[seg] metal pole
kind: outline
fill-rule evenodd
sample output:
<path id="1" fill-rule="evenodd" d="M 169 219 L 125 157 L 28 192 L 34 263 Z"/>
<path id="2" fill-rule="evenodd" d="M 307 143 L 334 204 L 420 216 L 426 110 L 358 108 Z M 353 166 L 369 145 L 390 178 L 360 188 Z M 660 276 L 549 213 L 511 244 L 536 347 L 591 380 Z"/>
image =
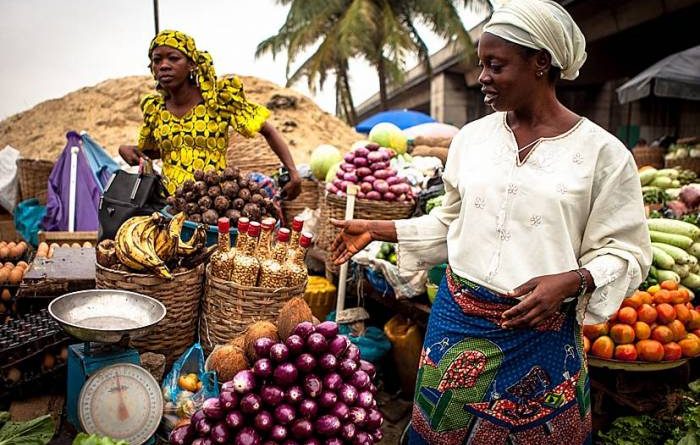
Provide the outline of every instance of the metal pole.
<path id="1" fill-rule="evenodd" d="M 158 0 L 153 0 L 154 17 L 155 27 L 155 34 L 159 34 L 159 15 L 158 4 Z"/>

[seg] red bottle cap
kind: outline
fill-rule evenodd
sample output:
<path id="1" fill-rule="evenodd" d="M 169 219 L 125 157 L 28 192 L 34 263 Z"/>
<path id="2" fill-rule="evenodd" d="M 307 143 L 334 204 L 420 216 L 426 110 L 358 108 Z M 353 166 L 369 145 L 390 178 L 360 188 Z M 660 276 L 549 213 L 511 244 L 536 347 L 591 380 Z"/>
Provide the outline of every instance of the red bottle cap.
<path id="1" fill-rule="evenodd" d="M 277 233 L 277 241 L 280 242 L 288 242 L 290 238 L 290 234 L 291 234 L 290 230 L 286 228 L 280 228 Z"/>
<path id="2" fill-rule="evenodd" d="M 306 248 L 310 247 L 312 239 L 313 239 L 313 233 L 307 231 L 302 233 L 299 242 L 300 246 Z"/>
<path id="3" fill-rule="evenodd" d="M 239 233 L 247 233 L 250 221 L 249 219 L 245 217 L 240 217 L 242 218 L 239 218 L 237 227 Z"/>
<path id="4" fill-rule="evenodd" d="M 222 217 L 218 219 L 218 232 L 221 233 L 228 233 L 230 229 L 230 223 L 229 218 Z"/>
<path id="5" fill-rule="evenodd" d="M 276 219 L 269 217 L 268 218 L 264 218 L 261 222 L 261 224 L 262 230 L 267 231 L 271 231 L 273 230 L 276 223 Z"/>
<path id="6" fill-rule="evenodd" d="M 261 225 L 260 223 L 255 221 L 251 221 L 249 224 L 248 231 L 248 235 L 252 237 L 257 237 L 260 235 Z"/>
<path id="7" fill-rule="evenodd" d="M 301 232 L 303 228 L 304 222 L 305 221 L 298 217 L 294 217 L 292 224 L 292 229 L 296 232 Z"/>

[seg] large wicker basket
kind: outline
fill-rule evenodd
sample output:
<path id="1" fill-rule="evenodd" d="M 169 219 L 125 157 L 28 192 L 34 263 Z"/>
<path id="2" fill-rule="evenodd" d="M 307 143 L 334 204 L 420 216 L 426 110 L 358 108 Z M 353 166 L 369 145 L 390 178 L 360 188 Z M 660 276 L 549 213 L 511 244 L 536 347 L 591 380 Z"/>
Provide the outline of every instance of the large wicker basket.
<path id="1" fill-rule="evenodd" d="M 266 142 L 264 138 L 260 133 L 251 138 L 247 138 L 234 132 L 231 135 L 228 149 L 226 155 L 227 164 L 236 166 L 243 171 L 255 171 L 270 175 L 278 169 L 281 163 L 279 159 Z"/>
<path id="2" fill-rule="evenodd" d="M 38 198 L 40 204 L 45 206 L 47 199 L 49 177 L 55 163 L 45 160 L 29 159 L 21 158 L 17 160 L 19 185 L 20 187 L 20 200 L 24 200 L 35 197 Z"/>
<path id="3" fill-rule="evenodd" d="M 306 284 L 275 290 L 265 288 L 240 286 L 230 281 L 223 280 L 211 275 L 209 265 L 206 269 L 206 279 L 200 324 L 200 341 L 208 355 L 216 345 L 226 343 L 244 332 L 249 325 L 257 321 L 275 321 L 283 304 L 295 297 L 303 297 Z"/>
<path id="4" fill-rule="evenodd" d="M 142 352 L 153 352 L 165 355 L 168 368 L 190 346 L 195 342 L 200 301 L 203 292 L 204 270 L 203 264 L 187 271 L 173 274 L 174 280 L 168 280 L 152 275 L 140 274 L 109 269 L 96 263 L 96 288 L 106 288 L 127 290 L 141 293 L 159 300 L 166 308 L 167 312 L 165 317 L 148 335 L 132 340 L 131 344 Z"/>
<path id="5" fill-rule="evenodd" d="M 391 202 L 385 201 L 375 201 L 363 199 L 357 199 L 355 202 L 354 213 L 354 219 L 387 220 L 392 220 L 410 218 L 413 213 L 415 206 L 415 201 L 409 201 L 401 202 L 395 201 Z M 330 219 L 344 219 L 345 215 L 346 198 L 335 195 L 330 193 L 326 193 L 323 206 L 321 208 L 321 217 L 319 223 L 319 234 L 316 244 L 319 248 L 326 251 L 330 250 L 330 246 L 339 232 L 340 231 L 331 224 Z"/>
<path id="6" fill-rule="evenodd" d="M 661 147 L 640 146 L 632 149 L 632 153 L 638 168 L 649 166 L 659 169 L 664 168 L 664 158 L 665 150 Z"/>
<path id="7" fill-rule="evenodd" d="M 700 158 L 695 158 L 687 157 L 689 158 L 665 160 L 665 167 L 668 168 L 677 167 L 683 170 L 691 170 L 700 175 Z"/>
<path id="8" fill-rule="evenodd" d="M 301 187 L 301 192 L 297 197 L 297 198 L 291 201 L 286 200 L 282 201 L 282 208 L 287 225 L 290 225 L 293 218 L 304 211 L 307 208 L 314 210 L 319 207 L 319 194 L 321 189 L 319 188 L 318 181 L 306 178 L 302 180 Z"/>

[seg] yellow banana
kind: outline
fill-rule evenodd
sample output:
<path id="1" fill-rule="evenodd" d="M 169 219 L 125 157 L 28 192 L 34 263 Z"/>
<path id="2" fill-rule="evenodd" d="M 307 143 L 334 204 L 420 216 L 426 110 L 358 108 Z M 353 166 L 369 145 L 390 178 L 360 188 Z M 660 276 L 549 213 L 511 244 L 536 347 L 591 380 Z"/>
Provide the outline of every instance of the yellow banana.
<path id="1" fill-rule="evenodd" d="M 191 238 L 186 242 L 180 240 L 178 244 L 177 253 L 180 255 L 187 256 L 195 254 L 203 248 L 205 244 L 207 235 L 206 231 L 203 225 L 198 225 L 193 234 Z"/>
<path id="2" fill-rule="evenodd" d="M 120 262 L 130 268 L 139 271 L 146 269 L 136 258 L 144 255 L 134 243 L 134 238 L 140 236 L 140 231 L 145 228 L 144 224 L 150 219 L 150 216 L 140 216 L 130 218 L 121 225 L 115 237 L 115 248 L 117 256 Z"/>
<path id="3" fill-rule="evenodd" d="M 170 260 L 175 256 L 180 240 L 180 235 L 186 216 L 184 212 L 180 212 L 171 219 L 167 227 L 168 228 L 161 228 L 156 236 L 155 245 L 156 253 L 160 259 L 166 262 Z"/>
<path id="4" fill-rule="evenodd" d="M 159 219 L 161 215 L 154 213 L 146 224 L 146 228 L 141 231 L 139 240 L 137 242 L 138 246 L 145 254 L 143 257 L 139 258 L 147 268 L 153 271 L 157 274 L 165 278 L 172 279 L 170 272 L 165 264 L 158 256 L 155 249 L 155 243 L 156 237 L 160 229 L 158 223 Z"/>

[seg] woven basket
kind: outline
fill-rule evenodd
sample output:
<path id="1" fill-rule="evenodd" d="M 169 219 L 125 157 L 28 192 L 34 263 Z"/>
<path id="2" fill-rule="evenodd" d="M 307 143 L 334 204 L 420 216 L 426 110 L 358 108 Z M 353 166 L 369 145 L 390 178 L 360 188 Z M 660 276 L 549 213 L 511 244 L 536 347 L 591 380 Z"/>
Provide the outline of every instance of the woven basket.
<path id="1" fill-rule="evenodd" d="M 286 200 L 282 201 L 282 208 L 287 225 L 291 224 L 292 219 L 296 216 L 301 213 L 307 208 L 314 210 L 319 207 L 319 198 L 320 190 L 318 181 L 313 179 L 303 178 L 301 185 L 301 192 L 296 199 L 290 201 Z"/>
<path id="2" fill-rule="evenodd" d="M 115 270 L 106 268 L 96 263 L 96 289 L 119 289 L 137 292 L 155 298 L 164 304 L 167 312 L 165 318 L 145 336 L 132 340 L 131 344 L 141 352 L 152 352 L 166 355 L 167 370 L 178 357 L 196 341 L 199 306 L 203 291 L 204 265 L 202 264 L 193 269 L 183 272 L 173 274 L 174 280 L 168 280 L 151 275 L 141 274 Z"/>
<path id="3" fill-rule="evenodd" d="M 381 201 L 376 201 L 361 199 L 355 200 L 354 215 L 354 219 L 384 220 L 393 220 L 410 218 L 413 213 L 415 206 L 415 202 Z M 345 219 L 346 198 L 328 193 L 325 196 L 325 205 L 321 209 L 321 217 L 319 223 L 319 237 L 316 244 L 319 248 L 326 251 L 330 250 L 330 246 L 339 232 L 330 222 L 330 218 L 339 219 Z"/>
<path id="4" fill-rule="evenodd" d="M 204 293 L 200 325 L 200 341 L 208 355 L 216 345 L 226 343 L 246 330 L 249 325 L 257 321 L 275 321 L 281 308 L 286 302 L 295 297 L 303 297 L 306 283 L 298 286 L 273 290 L 265 288 L 240 286 L 232 282 L 215 277 L 210 274 L 210 267 L 207 265 L 206 274 L 207 278 Z"/>
<path id="5" fill-rule="evenodd" d="M 17 160 L 19 185 L 20 187 L 20 200 L 22 201 L 31 198 L 36 197 L 41 205 L 45 205 L 47 200 L 48 184 L 49 177 L 55 163 L 45 160 L 27 159 L 21 158 Z"/>
<path id="6" fill-rule="evenodd" d="M 246 138 L 234 132 L 230 135 L 230 140 L 226 155 L 227 164 L 236 166 L 243 171 L 255 171 L 270 175 L 277 171 L 281 163 L 279 159 L 269 146 L 261 134 L 257 134 L 251 138 Z"/>
<path id="7" fill-rule="evenodd" d="M 665 167 L 668 168 L 677 167 L 684 170 L 691 170 L 700 175 L 700 158 L 693 158 L 689 157 L 682 159 L 673 159 L 665 161 Z"/>
<path id="8" fill-rule="evenodd" d="M 659 169 L 663 168 L 664 164 L 664 158 L 665 150 L 661 147 L 654 147 L 644 146 L 632 149 L 632 153 L 638 168 L 649 166 Z"/>

